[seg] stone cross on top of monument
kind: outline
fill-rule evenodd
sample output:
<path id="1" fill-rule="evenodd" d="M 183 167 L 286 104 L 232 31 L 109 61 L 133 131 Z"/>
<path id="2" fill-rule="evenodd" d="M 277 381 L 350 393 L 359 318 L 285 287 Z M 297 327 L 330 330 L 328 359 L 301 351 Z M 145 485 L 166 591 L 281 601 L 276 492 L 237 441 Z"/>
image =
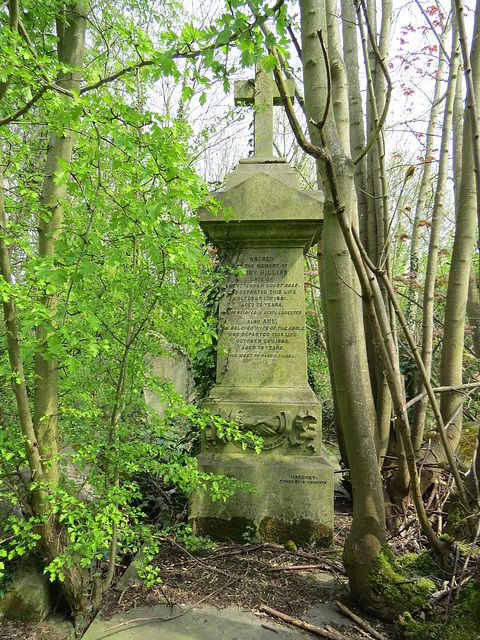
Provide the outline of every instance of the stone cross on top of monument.
<path id="1" fill-rule="evenodd" d="M 273 106 L 281 106 L 283 103 L 272 73 L 265 71 L 260 61 L 256 63 L 256 80 L 235 81 L 234 93 L 235 105 L 242 105 L 246 104 L 255 106 L 254 125 L 254 156 L 273 157 Z M 295 93 L 294 80 L 286 80 L 288 96 L 293 100 Z"/>

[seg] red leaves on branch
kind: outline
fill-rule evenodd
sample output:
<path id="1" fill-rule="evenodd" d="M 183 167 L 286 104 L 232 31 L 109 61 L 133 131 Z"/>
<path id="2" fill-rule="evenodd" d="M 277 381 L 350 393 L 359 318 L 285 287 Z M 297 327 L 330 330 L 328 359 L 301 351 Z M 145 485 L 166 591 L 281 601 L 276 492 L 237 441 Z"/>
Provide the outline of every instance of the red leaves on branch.
<path id="1" fill-rule="evenodd" d="M 406 240 L 410 240 L 411 238 L 412 237 L 408 234 L 406 233 L 402 233 L 400 234 L 395 234 L 394 237 L 396 239 L 404 241 Z"/>
<path id="2" fill-rule="evenodd" d="M 421 289 L 421 285 L 417 282 L 417 278 L 420 273 L 413 271 L 412 272 L 408 272 L 401 275 L 393 277 L 393 281 L 415 289 Z"/>
<path id="3" fill-rule="evenodd" d="M 436 286 L 446 286 L 448 283 L 448 275 L 446 274 L 440 274 L 436 276 L 435 281 Z"/>
<path id="4" fill-rule="evenodd" d="M 426 157 L 419 156 L 417 157 L 417 161 L 422 164 L 427 163 L 429 163 L 435 160 L 435 157 L 431 155 Z"/>

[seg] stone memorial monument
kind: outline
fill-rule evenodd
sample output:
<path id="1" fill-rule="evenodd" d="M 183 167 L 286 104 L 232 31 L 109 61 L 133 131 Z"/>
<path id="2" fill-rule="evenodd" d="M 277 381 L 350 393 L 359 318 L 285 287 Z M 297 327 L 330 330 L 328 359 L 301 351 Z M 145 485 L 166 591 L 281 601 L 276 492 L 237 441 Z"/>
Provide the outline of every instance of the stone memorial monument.
<path id="1" fill-rule="evenodd" d="M 236 103 L 254 104 L 255 155 L 243 161 L 227 177 L 225 191 L 211 196 L 231 213 L 227 220 L 221 215 L 215 216 L 205 209 L 199 212 L 201 226 L 209 239 L 219 247 L 224 261 L 231 267 L 231 274 L 221 287 L 216 384 L 203 405 L 211 413 L 237 425 L 240 430 L 263 436 L 263 449 L 259 455 L 251 445 L 244 449 L 234 438 L 222 435 L 212 423 L 202 434 L 202 451 L 198 459 L 198 467 L 205 472 L 225 475 L 250 484 L 255 492 L 237 491 L 226 501 L 211 501 L 207 494 L 193 496 L 188 517 L 196 533 L 217 540 L 241 540 L 247 535 L 258 540 L 285 543 L 290 540 L 298 544 L 312 543 L 323 546 L 331 544 L 333 528 L 333 468 L 322 453 L 321 432 L 321 406 L 308 384 L 307 371 L 304 282 L 304 253 L 310 246 L 322 220 L 323 194 L 319 191 L 299 191 L 297 175 L 283 158 L 273 157 L 273 105 L 282 104 L 273 77 L 257 65 L 256 80 L 235 83 Z"/>

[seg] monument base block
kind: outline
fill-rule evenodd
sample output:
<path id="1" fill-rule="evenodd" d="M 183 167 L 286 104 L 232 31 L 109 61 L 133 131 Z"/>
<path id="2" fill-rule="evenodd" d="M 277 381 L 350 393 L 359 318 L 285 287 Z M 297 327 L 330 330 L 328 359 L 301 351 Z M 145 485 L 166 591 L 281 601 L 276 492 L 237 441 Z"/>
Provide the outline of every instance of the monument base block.
<path id="1" fill-rule="evenodd" d="M 254 491 L 243 491 L 238 489 L 225 501 L 212 501 L 206 493 L 194 495 L 191 499 L 189 521 L 196 535 L 219 541 L 233 540 L 243 542 L 247 539 L 284 544 L 293 540 L 298 546 L 310 544 L 325 548 L 333 542 L 333 468 L 325 458 L 318 456 L 300 457 L 278 456 L 248 456 L 240 454 L 201 453 L 198 458 L 198 467 L 202 472 L 227 476 L 249 484 Z"/>

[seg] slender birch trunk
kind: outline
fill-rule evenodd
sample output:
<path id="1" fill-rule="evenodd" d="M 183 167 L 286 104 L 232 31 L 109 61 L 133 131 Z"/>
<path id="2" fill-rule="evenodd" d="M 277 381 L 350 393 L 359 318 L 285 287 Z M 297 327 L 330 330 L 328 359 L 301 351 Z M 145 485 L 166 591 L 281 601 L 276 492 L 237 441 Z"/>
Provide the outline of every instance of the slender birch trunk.
<path id="1" fill-rule="evenodd" d="M 426 213 L 427 197 L 431 186 L 433 160 L 432 155 L 434 146 L 435 134 L 441 101 L 442 80 L 445 63 L 444 46 L 440 50 L 433 99 L 426 134 L 425 156 L 422 168 L 422 175 L 415 210 L 410 251 L 410 272 L 418 274 L 420 262 L 419 258 L 420 236 L 419 221 L 426 219 Z M 418 317 L 417 310 L 420 293 L 419 288 L 413 288 L 409 294 L 409 301 L 407 311 L 407 319 L 413 334 L 417 336 Z M 449 111 L 449 117 L 452 118 L 452 106 L 446 107 L 445 112 Z M 445 31 L 442 35 L 442 42 L 445 42 Z M 418 275 L 414 275 L 416 281 L 418 279 Z"/>
<path id="2" fill-rule="evenodd" d="M 445 105 L 439 161 L 439 166 L 434 201 L 423 297 L 422 346 L 422 360 L 428 375 L 430 376 L 432 364 L 433 352 L 435 285 L 437 270 L 439 245 L 441 228 L 444 217 L 444 205 L 449 165 L 449 160 L 457 80 L 460 63 L 458 44 L 458 36 L 454 34 L 447 92 L 445 99 Z M 422 443 L 426 412 L 426 402 L 422 400 L 416 404 L 412 428 L 412 439 L 415 450 L 418 454 Z M 423 393 L 425 384 L 421 381 L 418 388 L 417 393 Z"/>
<path id="3" fill-rule="evenodd" d="M 322 299 L 327 319 L 328 342 L 338 404 L 349 462 L 353 491 L 353 523 L 344 549 L 344 560 L 353 594 L 367 606 L 369 598 L 366 583 L 373 561 L 386 539 L 382 483 L 378 468 L 374 436 L 376 428 L 374 407 L 366 354 L 360 289 L 339 222 L 331 194 L 326 190 L 323 238 L 323 263 L 324 267 Z M 327 102 L 325 66 L 317 32 L 321 30 L 325 35 L 327 24 L 324 4 L 315 0 L 300 0 L 306 109 L 309 122 L 322 120 Z M 358 214 L 355 188 L 353 164 L 349 156 L 349 149 L 342 148 L 349 137 L 346 133 L 339 135 L 333 115 L 341 115 L 341 126 L 348 126 L 341 110 L 335 107 L 327 119 L 324 129 L 325 140 L 331 154 L 349 218 L 356 219 Z M 331 22 L 328 31 L 328 50 L 333 52 L 332 58 L 337 61 L 339 36 Z M 347 80 L 341 65 L 336 65 L 335 82 L 338 89 L 346 90 Z M 311 123 L 310 132 L 312 141 L 319 146 L 323 146 L 319 132 Z M 319 160 L 319 175 L 324 174 L 324 164 Z"/>
<path id="4" fill-rule="evenodd" d="M 477 215 L 477 199 L 474 166 L 474 146 L 472 138 L 473 126 L 469 105 L 469 96 L 467 93 L 467 106 L 465 113 L 463 128 L 461 184 L 457 194 L 456 227 L 447 292 L 440 376 L 440 385 L 445 386 L 459 386 L 462 382 L 464 338 L 464 331 L 472 255 L 476 239 Z M 452 391 L 441 395 L 441 410 L 445 424 L 450 423 L 449 436 L 454 451 L 461 435 L 463 394 Z M 476 15 L 472 48 L 470 56 L 472 79 L 478 104 L 480 93 L 480 16 L 477 9 Z"/>

